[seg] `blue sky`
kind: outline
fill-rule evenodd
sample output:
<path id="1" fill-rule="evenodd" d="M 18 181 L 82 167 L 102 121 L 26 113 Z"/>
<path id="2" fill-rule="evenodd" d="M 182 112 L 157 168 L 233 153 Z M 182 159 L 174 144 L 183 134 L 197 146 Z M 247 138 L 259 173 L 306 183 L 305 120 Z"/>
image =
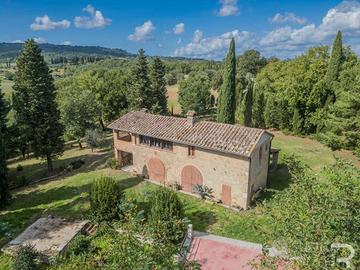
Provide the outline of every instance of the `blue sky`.
<path id="1" fill-rule="evenodd" d="M 235 38 L 238 53 L 250 48 L 258 49 L 267 56 L 289 57 L 300 54 L 309 47 L 322 44 L 330 44 L 338 29 L 343 31 L 345 42 L 351 45 L 355 51 L 359 51 L 360 25 L 360 3 L 356 1 L 311 0 L 275 0 L 180 0 L 157 1 L 141 0 L 128 1 L 118 0 L 0 0 L 0 41 L 9 42 L 23 41 L 30 37 L 35 38 L 40 42 L 46 42 L 58 44 L 87 45 L 96 45 L 115 48 L 122 48 L 134 53 L 140 48 L 144 48 L 148 54 L 193 57 L 201 57 L 220 60 L 225 54 L 231 37 Z"/>

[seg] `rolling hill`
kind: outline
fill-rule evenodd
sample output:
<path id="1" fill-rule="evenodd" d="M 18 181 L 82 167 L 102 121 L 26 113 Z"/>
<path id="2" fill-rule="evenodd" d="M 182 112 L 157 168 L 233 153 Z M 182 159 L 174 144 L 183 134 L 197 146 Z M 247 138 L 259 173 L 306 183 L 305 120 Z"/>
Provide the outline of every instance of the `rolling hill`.
<path id="1" fill-rule="evenodd" d="M 46 58 L 57 57 L 61 56 L 66 57 L 82 56 L 107 57 L 130 57 L 134 56 L 134 55 L 124 50 L 115 48 L 106 48 L 98 46 L 80 46 L 62 45 L 58 45 L 46 43 L 44 44 L 39 44 L 40 48 L 42 49 L 43 53 Z M 13 62 L 20 52 L 22 48 L 23 44 L 21 43 L 0 43 L 0 62 L 9 61 Z"/>

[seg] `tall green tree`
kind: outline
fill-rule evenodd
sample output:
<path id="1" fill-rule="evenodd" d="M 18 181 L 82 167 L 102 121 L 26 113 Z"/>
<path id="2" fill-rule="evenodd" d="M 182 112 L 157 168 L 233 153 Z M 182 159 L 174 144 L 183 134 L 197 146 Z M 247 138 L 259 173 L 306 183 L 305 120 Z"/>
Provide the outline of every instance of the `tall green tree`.
<path id="1" fill-rule="evenodd" d="M 4 100 L 3 95 L 4 97 L 0 87 L 0 208 L 4 207 L 8 202 L 10 198 L 10 194 L 8 186 L 7 168 L 6 157 L 7 147 L 6 149 L 7 143 L 6 144 L 7 131 L 7 121 L 6 117 L 8 112 L 8 108 Z"/>
<path id="2" fill-rule="evenodd" d="M 338 80 L 339 75 L 341 66 L 343 59 L 342 37 L 342 32 L 338 31 L 337 35 L 333 43 L 333 45 L 330 59 L 326 75 L 326 79 L 329 84 L 333 82 Z"/>
<path id="3" fill-rule="evenodd" d="M 153 94 L 149 77 L 148 72 L 148 62 L 144 50 L 140 49 L 137 55 L 134 66 L 132 70 L 131 81 L 132 79 L 132 84 L 130 90 L 131 90 L 130 95 L 130 107 L 133 109 L 148 108 L 150 111 L 154 100 L 152 94 Z"/>
<path id="4" fill-rule="evenodd" d="M 255 80 L 252 74 L 248 73 L 245 78 L 246 83 L 245 84 L 246 86 L 243 92 L 239 97 L 240 101 L 239 107 L 237 110 L 237 114 L 239 123 L 245 126 L 250 127 L 252 123 L 252 114 L 253 108 L 254 92 Z"/>
<path id="5" fill-rule="evenodd" d="M 180 82 L 179 95 L 179 101 L 183 114 L 186 114 L 189 110 L 193 110 L 200 114 L 206 114 L 209 112 L 210 102 L 210 95 L 211 97 L 210 88 L 210 83 L 207 74 L 203 72 L 199 72 L 201 73 L 192 74 L 186 79 Z"/>
<path id="6" fill-rule="evenodd" d="M 61 119 L 63 124 L 65 128 L 65 134 L 68 139 L 77 141 L 80 149 L 82 148 L 82 138 L 85 136 L 86 130 L 96 128 L 97 126 L 96 124 L 100 114 L 100 109 L 97 102 L 95 98 L 95 93 L 91 92 L 91 90 L 80 87 L 75 83 L 71 83 L 68 87 L 60 88 L 58 101 L 61 114 Z"/>
<path id="7" fill-rule="evenodd" d="M 338 81 L 339 77 L 340 70 L 344 59 L 343 55 L 342 40 L 342 32 L 340 31 L 339 30 L 333 44 L 331 55 L 327 71 L 325 79 L 327 89 L 325 107 L 327 107 L 327 106 L 335 101 L 336 93 L 336 82 Z"/>
<path id="8" fill-rule="evenodd" d="M 48 170 L 53 172 L 53 159 L 62 154 L 64 148 L 63 133 L 63 127 L 60 121 L 60 114 L 55 101 L 56 93 L 53 78 L 49 69 L 41 54 L 41 50 L 34 40 L 28 40 L 25 43 L 21 53 L 17 59 L 17 70 L 15 75 L 13 107 L 16 112 L 16 121 L 22 132 L 26 133 L 32 149 L 36 157 L 47 159 Z"/>
<path id="9" fill-rule="evenodd" d="M 166 114 L 168 113 L 167 104 L 167 99 L 166 95 L 167 93 L 165 75 L 165 66 L 163 62 L 157 57 L 156 57 L 153 62 L 151 69 L 151 80 L 153 95 L 153 102 L 151 110 L 153 113 L 160 114 Z"/>
<path id="10" fill-rule="evenodd" d="M 236 95 L 236 63 L 235 46 L 235 42 L 233 38 L 230 43 L 229 51 L 225 60 L 224 67 L 223 83 L 220 92 L 218 104 L 217 119 L 218 122 L 233 124 L 235 121 L 235 115 L 236 103 L 235 99 Z"/>

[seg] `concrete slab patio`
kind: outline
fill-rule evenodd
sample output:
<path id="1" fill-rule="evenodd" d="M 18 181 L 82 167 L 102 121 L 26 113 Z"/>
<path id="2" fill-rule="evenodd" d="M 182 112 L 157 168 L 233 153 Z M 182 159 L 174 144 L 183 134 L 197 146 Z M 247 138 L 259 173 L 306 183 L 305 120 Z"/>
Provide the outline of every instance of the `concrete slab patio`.
<path id="1" fill-rule="evenodd" d="M 67 245 L 84 227 L 89 222 L 86 220 L 67 220 L 62 218 L 44 217 L 37 220 L 27 228 L 17 237 L 8 244 L 4 249 L 4 251 L 10 254 L 14 253 L 19 246 L 30 245 L 34 247 L 42 256 L 41 257 L 46 261 L 52 257 L 56 256 L 64 250 Z"/>

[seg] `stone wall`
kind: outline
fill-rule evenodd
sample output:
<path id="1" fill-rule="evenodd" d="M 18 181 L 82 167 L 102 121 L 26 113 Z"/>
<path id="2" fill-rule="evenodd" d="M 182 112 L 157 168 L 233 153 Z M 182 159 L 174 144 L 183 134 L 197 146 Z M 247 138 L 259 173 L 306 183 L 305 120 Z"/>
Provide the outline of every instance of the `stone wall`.
<path id="1" fill-rule="evenodd" d="M 146 171 L 148 161 L 152 158 L 158 158 L 164 164 L 165 170 L 165 183 L 168 184 L 176 182 L 181 185 L 181 173 L 183 168 L 188 165 L 194 166 L 201 172 L 203 179 L 203 184 L 214 189 L 214 195 L 217 199 L 221 199 L 222 193 L 222 184 L 227 185 L 231 187 L 231 206 L 239 206 L 245 209 L 248 208 L 250 199 L 250 182 L 263 185 L 265 175 L 267 176 L 267 162 L 265 159 L 260 168 L 255 164 L 250 169 L 250 163 L 248 159 L 228 154 L 195 148 L 195 156 L 188 156 L 188 146 L 178 144 L 174 143 L 172 151 L 158 149 L 144 145 L 138 143 L 139 139 L 137 135 L 132 136 L 132 142 L 127 142 L 118 140 L 116 131 L 114 133 L 114 138 L 115 154 L 117 158 L 117 149 L 133 153 L 133 164 L 137 173 L 142 174 Z M 253 179 L 249 182 L 250 170 Z"/>

